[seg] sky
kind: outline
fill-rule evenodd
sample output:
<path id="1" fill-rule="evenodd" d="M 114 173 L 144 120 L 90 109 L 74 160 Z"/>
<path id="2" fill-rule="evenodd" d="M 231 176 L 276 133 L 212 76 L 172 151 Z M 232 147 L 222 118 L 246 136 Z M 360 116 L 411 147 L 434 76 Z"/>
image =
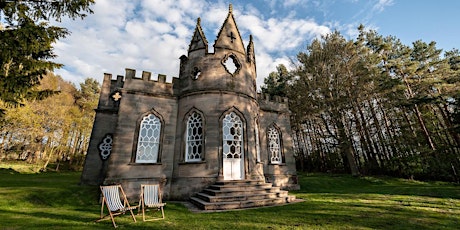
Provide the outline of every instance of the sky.
<path id="1" fill-rule="evenodd" d="M 248 46 L 249 35 L 253 36 L 256 56 L 258 88 L 263 84 L 263 79 L 276 69 L 276 65 L 283 64 L 290 67 L 299 52 L 305 51 L 307 45 L 314 39 L 331 32 L 338 31 L 348 39 L 355 39 L 357 35 L 357 28 L 361 23 L 365 28 L 375 30 L 381 35 L 398 37 L 405 45 L 411 45 L 415 41 L 420 40 L 427 42 L 435 41 L 438 48 L 448 52 L 454 48 L 460 49 L 460 0 L 419 0 L 415 1 L 405 0 L 235 0 L 231 1 L 189 0 L 96 0 L 96 4 L 92 7 L 94 14 L 90 14 L 83 20 L 64 20 L 58 25 L 68 28 L 72 34 L 54 44 L 54 51 L 58 56 L 54 61 L 64 64 L 63 68 L 54 71 L 65 80 L 72 82 L 77 86 L 87 78 L 93 78 L 102 83 L 104 73 L 111 73 L 113 77 L 125 74 L 125 68 L 136 69 L 138 78 L 145 71 L 151 72 L 154 77 L 161 73 L 167 75 L 169 80 L 173 77 L 179 77 L 179 56 L 186 55 L 196 24 L 197 18 L 201 17 L 201 25 L 208 41 L 209 51 L 213 52 L 213 44 L 229 10 L 229 4 L 233 5 L 233 13 L 245 46 Z"/>

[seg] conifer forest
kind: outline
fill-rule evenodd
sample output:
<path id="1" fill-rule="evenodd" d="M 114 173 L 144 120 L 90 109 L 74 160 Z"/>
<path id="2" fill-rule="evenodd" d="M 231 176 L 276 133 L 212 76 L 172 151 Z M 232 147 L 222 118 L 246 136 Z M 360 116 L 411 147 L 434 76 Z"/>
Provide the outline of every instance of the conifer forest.
<path id="1" fill-rule="evenodd" d="M 410 45 L 402 44 L 398 38 L 391 36 L 385 37 L 360 25 L 358 38 L 349 40 L 337 32 L 315 40 L 308 45 L 305 51 L 299 52 L 291 70 L 280 64 L 265 80 L 261 92 L 274 96 L 283 96 L 289 98 L 291 113 L 291 124 L 293 132 L 297 165 L 299 170 L 324 172 L 349 173 L 356 175 L 386 175 L 427 180 L 441 180 L 459 182 L 460 162 L 460 50 L 443 51 L 436 48 L 436 42 L 415 41 Z"/>

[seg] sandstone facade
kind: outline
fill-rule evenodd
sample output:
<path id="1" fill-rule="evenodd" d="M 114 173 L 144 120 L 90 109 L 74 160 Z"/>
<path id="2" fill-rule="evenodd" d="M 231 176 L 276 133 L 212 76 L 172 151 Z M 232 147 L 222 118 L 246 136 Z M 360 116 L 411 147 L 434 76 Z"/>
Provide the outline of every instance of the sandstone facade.
<path id="1" fill-rule="evenodd" d="M 150 73 L 144 71 L 140 77 L 136 77 L 135 70 L 127 69 L 125 76 L 118 76 L 114 80 L 110 74 L 105 74 L 90 143 L 81 180 L 82 184 L 102 184 L 121 183 L 129 197 L 137 197 L 141 183 L 162 183 L 165 199 L 185 200 L 214 182 L 222 180 L 253 180 L 270 182 L 284 189 L 298 189 L 287 99 L 270 97 L 256 93 L 256 64 L 252 36 L 247 47 L 244 46 L 230 6 L 229 13 L 215 41 L 213 54 L 208 51 L 208 43 L 198 20 L 187 54 L 180 57 L 180 74 L 170 82 L 166 82 L 166 76 L 160 75 L 154 81 Z"/>

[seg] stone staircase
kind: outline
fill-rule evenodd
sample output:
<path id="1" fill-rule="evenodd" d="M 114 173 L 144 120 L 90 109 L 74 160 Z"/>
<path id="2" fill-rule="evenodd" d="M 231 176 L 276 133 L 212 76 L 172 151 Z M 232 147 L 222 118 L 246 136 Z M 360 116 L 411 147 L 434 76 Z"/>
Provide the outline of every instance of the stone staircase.
<path id="1" fill-rule="evenodd" d="M 288 195 L 288 191 L 280 190 L 280 188 L 272 186 L 272 184 L 259 181 L 245 180 L 239 181 L 219 181 L 191 197 L 191 202 L 199 208 L 203 210 L 226 210 L 239 209 L 286 204 L 295 201 L 295 196 Z"/>

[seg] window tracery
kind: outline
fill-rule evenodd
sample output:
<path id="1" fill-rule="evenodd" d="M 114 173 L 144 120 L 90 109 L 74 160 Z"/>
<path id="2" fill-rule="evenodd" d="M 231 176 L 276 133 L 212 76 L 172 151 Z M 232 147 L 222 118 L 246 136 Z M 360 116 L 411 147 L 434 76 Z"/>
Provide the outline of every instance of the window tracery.
<path id="1" fill-rule="evenodd" d="M 203 157 L 203 142 L 204 138 L 203 127 L 203 118 L 198 112 L 194 112 L 188 117 L 187 121 L 186 144 L 186 153 L 185 162 L 194 162 L 201 161 Z"/>
<path id="2" fill-rule="evenodd" d="M 159 150 L 161 129 L 161 122 L 159 118 L 153 114 L 149 114 L 143 118 L 140 124 L 139 134 L 136 153 L 136 160 L 135 158 L 136 163 L 157 163 Z"/>
<path id="3" fill-rule="evenodd" d="M 222 126 L 223 130 L 223 152 L 224 158 L 241 158 L 243 153 L 243 123 L 240 117 L 236 113 L 232 112 L 224 117 Z"/>
<path id="4" fill-rule="evenodd" d="M 274 127 L 269 127 L 268 132 L 268 144 L 270 156 L 270 162 L 273 164 L 281 164 L 282 162 L 281 144 L 280 141 L 280 134 L 278 130 Z"/>

